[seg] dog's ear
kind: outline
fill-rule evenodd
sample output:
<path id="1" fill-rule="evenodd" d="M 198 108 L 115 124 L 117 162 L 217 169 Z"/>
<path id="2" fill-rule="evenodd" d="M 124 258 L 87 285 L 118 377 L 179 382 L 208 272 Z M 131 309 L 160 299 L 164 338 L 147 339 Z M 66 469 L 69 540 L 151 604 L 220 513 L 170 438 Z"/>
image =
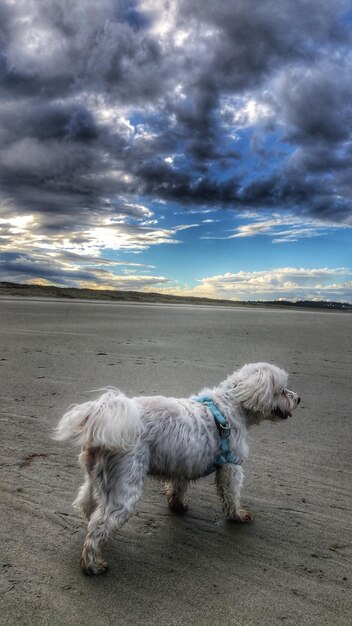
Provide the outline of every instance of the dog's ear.
<path id="1" fill-rule="evenodd" d="M 269 364 L 258 363 L 244 366 L 238 373 L 233 375 L 233 379 L 234 385 L 233 392 L 236 398 L 237 402 L 241 403 L 244 409 L 252 413 L 265 415 L 271 413 L 274 405 L 274 395 L 278 392 L 280 387 L 284 387 L 287 380 L 287 374 L 282 370 Z"/>

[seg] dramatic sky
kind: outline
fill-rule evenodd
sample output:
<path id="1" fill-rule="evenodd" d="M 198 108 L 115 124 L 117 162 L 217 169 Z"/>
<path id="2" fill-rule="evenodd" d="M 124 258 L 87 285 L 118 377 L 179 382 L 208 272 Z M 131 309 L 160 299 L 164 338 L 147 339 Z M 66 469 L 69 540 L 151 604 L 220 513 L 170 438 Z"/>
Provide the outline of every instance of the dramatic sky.
<path id="1" fill-rule="evenodd" d="M 239 299 L 317 299 L 352 301 L 352 12 L 349 0 L 63 0 L 0 0 L 0 280 L 18 282 L 101 288 L 118 288 Z"/>

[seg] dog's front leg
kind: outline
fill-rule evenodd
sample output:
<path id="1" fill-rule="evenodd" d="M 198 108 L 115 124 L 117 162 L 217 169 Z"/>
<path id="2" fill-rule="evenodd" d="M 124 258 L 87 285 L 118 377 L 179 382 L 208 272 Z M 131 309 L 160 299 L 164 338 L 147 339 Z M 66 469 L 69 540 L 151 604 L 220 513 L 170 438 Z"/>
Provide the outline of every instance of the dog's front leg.
<path id="1" fill-rule="evenodd" d="M 242 486 L 244 474 L 241 466 L 229 463 L 227 463 L 216 470 L 216 478 L 217 490 L 221 500 L 224 513 L 229 521 L 244 523 L 248 523 L 252 521 L 254 513 L 240 508 L 240 491 Z"/>
<path id="2" fill-rule="evenodd" d="M 165 488 L 165 493 L 168 503 L 170 510 L 180 513 L 184 512 L 188 510 L 188 503 L 185 497 L 186 492 L 188 487 L 188 481 L 183 478 L 178 478 L 166 483 Z"/>

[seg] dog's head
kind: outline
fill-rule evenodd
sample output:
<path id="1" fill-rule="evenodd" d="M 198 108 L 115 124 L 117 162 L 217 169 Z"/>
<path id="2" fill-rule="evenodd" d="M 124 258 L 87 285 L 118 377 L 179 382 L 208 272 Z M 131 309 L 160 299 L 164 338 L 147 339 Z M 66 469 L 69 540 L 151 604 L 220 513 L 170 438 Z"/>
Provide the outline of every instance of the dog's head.
<path id="1" fill-rule="evenodd" d="M 248 364 L 232 374 L 223 384 L 228 392 L 233 396 L 237 404 L 241 406 L 252 422 L 257 422 L 263 419 L 269 419 L 273 421 L 279 421 L 292 415 L 292 411 L 297 407 L 300 402 L 300 397 L 294 392 L 287 389 L 287 384 L 288 376 L 286 372 L 274 365 L 266 363 L 256 363 L 252 364 Z"/>

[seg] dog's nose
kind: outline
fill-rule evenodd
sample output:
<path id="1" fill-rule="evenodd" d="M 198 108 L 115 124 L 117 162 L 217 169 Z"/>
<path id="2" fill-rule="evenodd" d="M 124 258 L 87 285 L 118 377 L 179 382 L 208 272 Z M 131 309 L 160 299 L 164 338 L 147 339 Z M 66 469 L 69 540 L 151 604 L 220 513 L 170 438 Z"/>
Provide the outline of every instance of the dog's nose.
<path id="1" fill-rule="evenodd" d="M 298 396 L 297 400 L 297 404 L 299 404 L 301 402 L 301 398 Z"/>

